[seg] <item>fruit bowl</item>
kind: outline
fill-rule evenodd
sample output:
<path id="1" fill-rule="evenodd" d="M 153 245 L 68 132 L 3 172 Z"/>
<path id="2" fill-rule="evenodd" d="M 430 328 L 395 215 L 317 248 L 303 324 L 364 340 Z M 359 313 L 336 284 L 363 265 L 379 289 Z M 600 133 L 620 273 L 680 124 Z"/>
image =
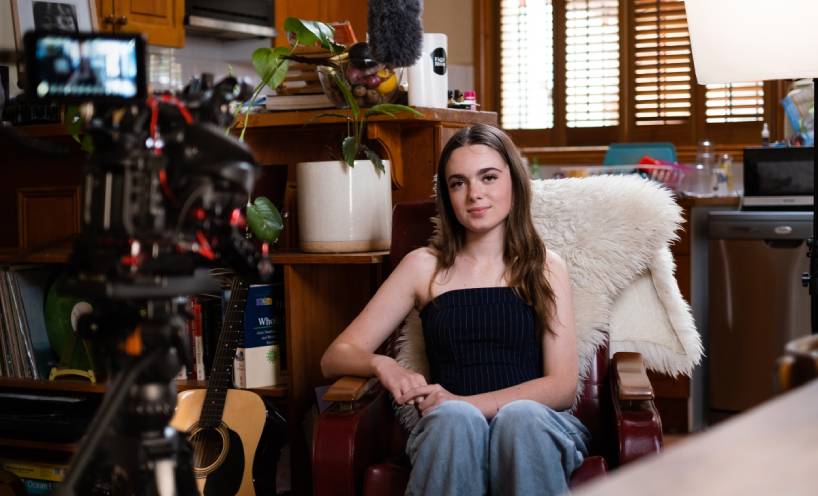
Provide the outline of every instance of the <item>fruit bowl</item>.
<path id="1" fill-rule="evenodd" d="M 335 80 L 339 79 L 347 85 L 359 106 L 367 107 L 382 103 L 393 103 L 399 95 L 403 72 L 403 68 L 393 69 L 377 63 L 361 64 L 355 64 L 347 57 L 338 57 L 333 60 L 334 66 L 319 65 L 316 69 L 324 92 L 333 104 L 340 108 L 347 108 L 349 105 Z"/>

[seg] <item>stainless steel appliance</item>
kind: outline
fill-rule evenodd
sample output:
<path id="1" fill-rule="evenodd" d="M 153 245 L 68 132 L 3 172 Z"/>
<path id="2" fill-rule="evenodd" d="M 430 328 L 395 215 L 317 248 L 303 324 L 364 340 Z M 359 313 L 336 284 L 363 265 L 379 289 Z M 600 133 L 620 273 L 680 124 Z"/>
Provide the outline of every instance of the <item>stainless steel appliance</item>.
<path id="1" fill-rule="evenodd" d="M 749 147 L 744 149 L 744 158 L 743 175 L 744 191 L 742 199 L 742 209 L 747 210 L 794 210 L 809 209 L 813 206 L 814 147 Z"/>
<path id="2" fill-rule="evenodd" d="M 807 252 L 804 241 L 812 235 L 813 212 L 787 211 L 719 211 L 709 213 L 709 266 L 708 367 L 709 403 L 711 410 L 742 411 L 770 398 L 774 394 L 775 360 L 782 354 L 787 341 L 810 333 L 809 292 L 800 283 L 800 275 L 808 270 Z"/>
<path id="3" fill-rule="evenodd" d="M 185 21 L 187 32 L 195 32 L 222 39 L 241 39 L 265 37 L 276 37 L 274 26 L 274 0 L 185 0 Z"/>

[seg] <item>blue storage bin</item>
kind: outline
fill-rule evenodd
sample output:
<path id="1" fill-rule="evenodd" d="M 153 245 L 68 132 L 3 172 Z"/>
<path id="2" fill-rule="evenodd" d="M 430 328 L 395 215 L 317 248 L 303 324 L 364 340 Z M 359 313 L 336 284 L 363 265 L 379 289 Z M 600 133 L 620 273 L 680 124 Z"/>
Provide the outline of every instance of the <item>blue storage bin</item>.
<path id="1" fill-rule="evenodd" d="M 610 144 L 603 160 L 603 165 L 631 165 L 638 164 L 642 157 L 647 156 L 655 159 L 667 161 L 672 163 L 676 163 L 676 153 L 675 146 L 669 142 L 649 142 L 645 143 L 614 143 Z"/>

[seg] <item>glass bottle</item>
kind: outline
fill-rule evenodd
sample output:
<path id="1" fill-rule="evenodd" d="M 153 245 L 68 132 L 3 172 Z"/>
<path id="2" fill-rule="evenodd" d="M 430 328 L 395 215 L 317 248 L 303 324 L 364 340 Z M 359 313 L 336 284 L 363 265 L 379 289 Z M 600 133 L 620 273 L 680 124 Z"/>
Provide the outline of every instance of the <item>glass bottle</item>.
<path id="1" fill-rule="evenodd" d="M 714 193 L 714 184 L 715 184 L 713 171 L 714 161 L 714 150 L 713 143 L 708 139 L 703 139 L 698 142 L 696 161 L 694 166 L 687 174 L 686 180 L 687 186 L 684 191 L 691 196 L 701 197 L 712 196 Z"/>
<path id="2" fill-rule="evenodd" d="M 730 155 L 725 153 L 719 156 L 718 165 L 713 169 L 714 181 L 714 193 L 718 196 L 727 196 L 732 194 L 732 184 L 731 175 L 732 159 Z"/>

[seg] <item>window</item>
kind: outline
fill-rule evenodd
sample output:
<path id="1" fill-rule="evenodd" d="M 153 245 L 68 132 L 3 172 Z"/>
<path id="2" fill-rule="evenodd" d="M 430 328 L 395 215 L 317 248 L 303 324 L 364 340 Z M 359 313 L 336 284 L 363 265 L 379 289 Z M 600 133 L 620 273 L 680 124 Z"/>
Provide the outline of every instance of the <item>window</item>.
<path id="1" fill-rule="evenodd" d="M 683 0 L 633 0 L 634 24 L 634 56 L 633 60 L 634 116 L 636 126 L 653 125 L 682 124 L 691 116 L 693 65 Z"/>
<path id="2" fill-rule="evenodd" d="M 744 143 L 756 141 L 761 121 L 775 122 L 778 96 L 765 94 L 765 85 L 760 82 L 701 86 L 696 83 L 684 4 L 684 0 L 502 0 L 497 3 L 487 0 L 479 0 L 479 12 L 491 11 L 501 36 L 481 42 L 486 54 L 495 46 L 496 66 L 478 67 L 486 75 L 483 92 L 492 92 L 491 102 L 497 102 L 501 126 L 532 146 L 561 146 L 607 144 L 612 141 L 673 140 L 680 144 L 691 143 L 704 136 Z M 768 83 L 767 91 L 781 92 Z M 492 25 L 484 17 L 481 26 Z M 494 78 L 492 67 L 501 75 Z M 564 78 L 557 81 L 555 73 Z"/>
<path id="3" fill-rule="evenodd" d="M 617 126 L 619 121 L 619 0 L 567 0 L 566 5 L 566 33 L 565 37 L 566 55 L 566 122 L 568 127 L 584 127 Z"/>
<path id="4" fill-rule="evenodd" d="M 705 89 L 706 101 L 706 123 L 760 122 L 764 120 L 764 88 L 762 82 L 750 82 L 748 83 L 718 84 L 708 84 Z"/>
<path id="5" fill-rule="evenodd" d="M 551 0 L 501 0 L 500 5 L 501 43 L 501 93 L 500 98 L 502 111 L 501 126 L 507 129 L 543 129 L 553 127 L 554 121 L 553 88 L 554 60 L 552 20 L 553 9 Z"/>

